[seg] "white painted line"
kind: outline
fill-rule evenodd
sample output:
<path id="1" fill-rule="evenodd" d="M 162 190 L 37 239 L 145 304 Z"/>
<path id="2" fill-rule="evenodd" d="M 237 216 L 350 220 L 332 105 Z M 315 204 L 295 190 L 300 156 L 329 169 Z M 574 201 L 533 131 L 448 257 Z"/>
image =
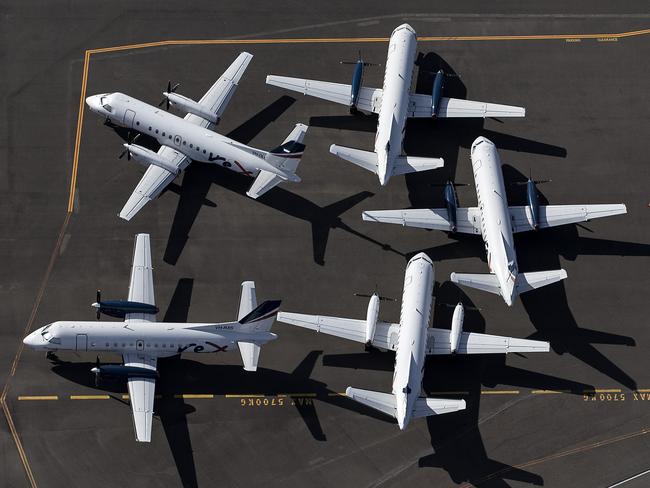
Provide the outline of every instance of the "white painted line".
<path id="1" fill-rule="evenodd" d="M 633 480 L 650 473 L 650 469 L 649 469 L 645 471 L 626 479 L 609 486 L 608 488 L 614 488 L 623 485 L 623 484 Z"/>

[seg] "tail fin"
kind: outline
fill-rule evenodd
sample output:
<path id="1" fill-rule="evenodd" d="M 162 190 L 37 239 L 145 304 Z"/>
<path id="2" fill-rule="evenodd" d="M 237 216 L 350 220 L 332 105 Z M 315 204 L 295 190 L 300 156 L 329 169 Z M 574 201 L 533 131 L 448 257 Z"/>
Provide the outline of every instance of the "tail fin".
<path id="1" fill-rule="evenodd" d="M 520 273 L 517 277 L 516 286 L 518 293 L 523 293 L 563 280 L 567 278 L 567 273 L 563 268 L 558 270 Z"/>
<path id="2" fill-rule="evenodd" d="M 281 145 L 270 151 L 267 156 L 267 161 L 276 167 L 290 173 L 295 173 L 300 161 L 306 146 L 303 143 L 308 126 L 299 122 L 294 128 Z"/>
<path id="3" fill-rule="evenodd" d="M 245 313 L 248 309 L 253 307 L 256 301 L 254 283 L 245 281 L 242 285 L 242 295 L 240 300 L 239 315 L 239 322 L 242 326 L 241 330 L 246 333 L 267 332 L 269 331 L 277 313 L 281 302 L 279 300 L 267 301 L 252 309 L 249 313 Z M 256 371 L 258 363 L 261 346 L 264 343 L 275 338 L 275 335 L 269 333 L 267 337 L 259 337 L 259 335 L 250 341 L 237 341 L 245 371 Z"/>
<path id="4" fill-rule="evenodd" d="M 289 176 L 289 180 L 295 182 L 299 182 L 300 178 L 295 174 L 306 146 L 303 143 L 308 126 L 301 124 L 296 124 L 293 130 L 281 145 L 266 154 L 266 161 Z M 284 180 L 281 177 L 268 171 L 262 169 L 246 194 L 250 197 L 256 199 L 276 186 Z"/>
<path id="5" fill-rule="evenodd" d="M 455 283 L 496 294 L 501 294 L 500 286 L 496 275 L 490 274 L 454 273 L 451 274 L 451 281 Z"/>

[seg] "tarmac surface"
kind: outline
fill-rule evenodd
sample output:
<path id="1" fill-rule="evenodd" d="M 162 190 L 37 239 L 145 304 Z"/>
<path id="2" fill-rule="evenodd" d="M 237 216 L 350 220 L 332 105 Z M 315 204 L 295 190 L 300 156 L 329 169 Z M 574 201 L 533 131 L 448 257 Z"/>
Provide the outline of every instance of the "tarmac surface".
<path id="1" fill-rule="evenodd" d="M 482 486 L 609 486 L 650 469 L 650 352 L 647 308 L 650 264 L 648 138 L 650 35 L 605 36 L 650 28 L 648 5 L 594 4 L 586 11 L 551 2 L 524 11 L 516 1 L 480 16 L 482 3 L 436 5 L 437 14 L 414 2 L 383 7 L 367 2 L 331 2 L 313 9 L 302 2 L 201 3 L 187 9 L 183 4 L 54 2 L 5 2 L 1 19 L 0 216 L 5 230 L 0 246 L 3 278 L 0 282 L 0 376 L 3 382 L 3 420 L 0 424 L 0 486 L 240 486 Z M 480 310 L 466 313 L 466 330 L 551 341 L 551 353 L 486 357 L 435 357 L 428 360 L 424 384 L 427 394 L 467 399 L 465 412 L 414 421 L 401 433 L 395 423 L 338 395 L 348 386 L 390 391 L 394 355 L 278 323 L 273 328 L 280 338 L 263 348 L 258 373 L 243 372 L 239 355 L 192 355 L 161 361 L 152 444 L 135 443 L 125 384 L 105 382 L 96 389 L 90 372 L 95 356 L 67 353 L 52 360 L 20 346 L 26 332 L 58 319 L 91 319 L 96 288 L 107 298 L 126 297 L 134 235 L 141 231 L 151 233 L 156 299 L 165 320 L 224 321 L 235 317 L 241 281 L 254 279 L 259 299 L 283 298 L 283 310 L 364 318 L 367 301 L 352 294 L 378 288 L 383 295 L 399 297 L 407 258 L 424 249 L 435 262 L 437 283 L 434 327 L 449 327 L 452 310 L 444 304 L 462 301 Z M 244 49 L 254 56 L 217 130 L 264 150 L 277 146 L 298 121 L 309 124 L 299 184 L 283 184 L 255 202 L 244 195 L 252 180 L 211 166 L 194 164 L 160 197 L 127 223 L 116 217 L 144 170 L 118 156 L 126 133 L 112 130 L 87 109 L 77 130 L 80 96 L 119 90 L 156 105 L 168 80 L 182 83 L 178 93 L 197 99 Z M 539 189 L 550 203 L 627 203 L 628 215 L 516 236 L 520 270 L 567 269 L 568 280 L 525 295 L 510 309 L 498 296 L 458 288 L 448 281 L 451 271 L 486 272 L 481 238 L 362 222 L 361 210 L 443 206 L 441 182 L 472 183 L 468 146 L 481 134 L 499 146 L 506 180 L 552 179 Z M 473 36 L 473 40 L 421 40 L 417 90 L 426 93 L 439 66 L 450 72 L 447 95 L 527 107 L 525 120 L 420 120 L 407 123 L 406 154 L 445 158 L 445 169 L 395 178 L 381 189 L 375 176 L 328 153 L 330 143 L 372 149 L 376 117 L 348 115 L 347 108 L 264 85 L 267 73 L 350 83 L 351 70 L 338 61 L 356 59 L 359 48 L 367 62 L 385 63 L 386 42 L 336 41 L 340 38 L 384 38 L 403 21 L 411 24 L 420 36 Z M 233 43 L 166 45 L 87 54 L 87 82 L 83 84 L 85 50 L 153 41 L 231 39 Z M 381 87 L 383 68 L 367 68 L 364 84 Z M 381 318 L 397 322 L 400 305 L 382 302 Z M 476 205 L 473 185 L 459 188 L 460 205 Z M 262 43 L 258 40 L 316 38 L 328 41 Z M 556 35 L 560 38 L 499 39 L 490 36 Z M 649 474 L 624 483 L 625 488 L 647 486 Z M 525 202 L 519 187 L 511 187 L 510 204 Z M 587 40 L 577 34 L 603 34 Z"/>

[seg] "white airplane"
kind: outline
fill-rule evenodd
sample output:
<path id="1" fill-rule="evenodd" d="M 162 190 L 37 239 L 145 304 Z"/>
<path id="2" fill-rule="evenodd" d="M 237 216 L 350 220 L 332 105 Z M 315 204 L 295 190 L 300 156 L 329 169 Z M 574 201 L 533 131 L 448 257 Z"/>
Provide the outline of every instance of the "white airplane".
<path id="1" fill-rule="evenodd" d="M 459 208 L 452 182 L 448 183 L 445 192 L 446 208 L 368 211 L 362 212 L 363 219 L 367 221 L 389 223 L 422 228 L 481 235 L 485 244 L 490 274 L 451 273 L 451 280 L 456 283 L 500 295 L 510 307 L 519 294 L 565 279 L 567 275 L 564 269 L 546 271 L 519 273 L 513 237 L 513 233 L 587 221 L 592 219 L 626 213 L 626 206 L 622 204 L 574 205 L 539 205 L 538 194 L 534 180 L 527 181 L 528 206 L 508 206 L 499 154 L 495 145 L 483 136 L 473 142 L 471 149 L 471 158 L 479 207 Z"/>
<path id="2" fill-rule="evenodd" d="M 151 435 L 157 358 L 177 355 L 184 352 L 211 353 L 239 350 L 245 371 L 256 371 L 261 345 L 278 338 L 270 330 L 281 301 L 266 301 L 257 306 L 254 281 L 243 282 L 237 321 L 221 323 L 155 323 L 157 310 L 154 295 L 149 234 L 138 234 L 136 238 L 131 276 L 127 301 L 102 301 L 98 291 L 98 301 L 92 305 L 100 313 L 123 318 L 124 322 L 108 321 L 57 321 L 40 328 L 28 335 L 24 340 L 24 344 L 36 350 L 55 351 L 68 351 L 122 354 L 124 365 L 100 365 L 98 357 L 96 366 L 92 370 L 97 385 L 101 376 L 122 377 L 127 379 L 136 437 L 138 442 L 151 442 Z"/>
<path id="3" fill-rule="evenodd" d="M 391 176 L 439 168 L 444 165 L 443 159 L 408 156 L 403 156 L 403 139 L 407 118 L 494 117 L 525 117 L 525 108 L 442 97 L 445 73 L 440 69 L 436 75 L 431 95 L 412 93 L 411 87 L 417 48 L 416 32 L 409 24 L 402 24 L 393 31 L 390 39 L 382 89 L 362 87 L 363 69 L 368 64 L 361 59 L 357 60 L 351 85 L 272 75 L 267 76 L 266 83 L 349 106 L 351 110 L 378 114 L 378 121 L 374 152 L 334 145 L 330 146 L 330 152 L 365 169 L 377 174 L 381 185 L 386 185 Z"/>
<path id="4" fill-rule="evenodd" d="M 125 155 L 148 168 L 133 193 L 119 214 L 122 219 L 129 220 L 148 202 L 155 198 L 193 161 L 217 164 L 229 169 L 256 178 L 246 195 L 256 199 L 283 181 L 299 182 L 300 178 L 295 173 L 305 148 L 303 141 L 308 126 L 299 123 L 280 146 L 268 152 L 242 144 L 217 133 L 213 130 L 220 121 L 225 108 L 233 95 L 241 77 L 253 56 L 245 52 L 239 56 L 198 102 L 173 92 L 178 88 L 169 84 L 162 103 L 175 106 L 188 114 L 183 118 L 124 94 L 115 92 L 90 96 L 85 100 L 90 110 L 105 118 L 106 122 L 145 134 L 156 139 L 161 146 L 157 153 L 134 143 L 135 138 L 124 145 L 125 150 L 120 157 Z"/>
<path id="5" fill-rule="evenodd" d="M 421 395 L 422 381 L 426 355 L 439 354 L 475 354 L 521 352 L 549 352 L 549 344 L 545 342 L 467 332 L 462 332 L 464 314 L 462 304 L 458 304 L 453 315 L 451 330 L 429 328 L 433 300 L 434 270 L 432 262 L 426 254 L 420 253 L 407 262 L 399 323 L 389 323 L 378 320 L 379 299 L 370 298 L 366 321 L 362 320 L 284 312 L 278 314 L 276 320 L 362 343 L 370 343 L 376 347 L 396 351 L 392 393 L 385 393 L 348 387 L 345 394 L 352 399 L 395 418 L 400 429 L 404 429 L 412 418 L 448 413 L 465 409 L 465 400 L 428 398 Z"/>

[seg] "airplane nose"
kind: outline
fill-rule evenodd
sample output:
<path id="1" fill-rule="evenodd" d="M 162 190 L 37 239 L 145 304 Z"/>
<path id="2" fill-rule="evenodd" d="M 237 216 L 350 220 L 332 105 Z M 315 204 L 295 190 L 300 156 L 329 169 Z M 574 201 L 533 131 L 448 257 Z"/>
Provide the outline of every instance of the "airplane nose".
<path id="1" fill-rule="evenodd" d="M 99 111 L 101 106 L 100 103 L 99 99 L 99 95 L 94 95 L 86 98 L 86 103 L 91 110 L 97 112 Z"/>
<path id="2" fill-rule="evenodd" d="M 39 341 L 36 332 L 33 332 L 27 336 L 23 339 L 23 343 L 28 346 L 31 347 L 35 347 L 38 345 Z"/>

